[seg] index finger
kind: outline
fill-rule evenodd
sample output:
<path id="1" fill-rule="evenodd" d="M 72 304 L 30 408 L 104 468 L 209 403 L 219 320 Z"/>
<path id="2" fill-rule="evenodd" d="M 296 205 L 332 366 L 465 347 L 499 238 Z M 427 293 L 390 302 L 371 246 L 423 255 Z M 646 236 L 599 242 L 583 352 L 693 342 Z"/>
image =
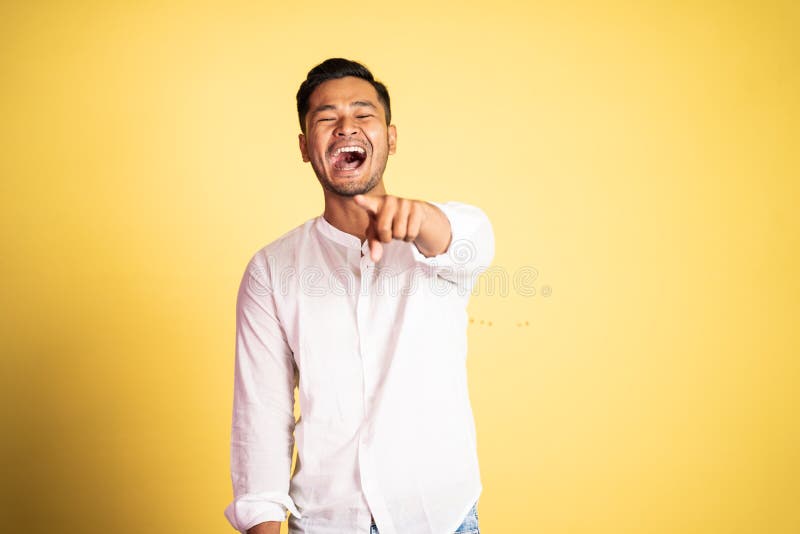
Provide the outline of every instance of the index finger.
<path id="1" fill-rule="evenodd" d="M 356 204 L 374 215 L 377 215 L 383 201 L 382 197 L 371 195 L 360 194 L 353 196 L 353 198 Z"/>

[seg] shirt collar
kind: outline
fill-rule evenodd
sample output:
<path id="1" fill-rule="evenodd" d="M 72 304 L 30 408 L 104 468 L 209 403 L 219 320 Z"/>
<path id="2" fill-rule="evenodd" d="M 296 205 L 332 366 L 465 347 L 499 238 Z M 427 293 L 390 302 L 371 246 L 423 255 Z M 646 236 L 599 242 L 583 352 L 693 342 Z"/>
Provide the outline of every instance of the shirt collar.
<path id="1" fill-rule="evenodd" d="M 358 237 L 338 229 L 326 220 L 323 215 L 318 215 L 315 227 L 326 237 L 336 242 L 349 248 L 358 249 L 368 255 L 369 249 L 367 240 L 361 242 Z"/>

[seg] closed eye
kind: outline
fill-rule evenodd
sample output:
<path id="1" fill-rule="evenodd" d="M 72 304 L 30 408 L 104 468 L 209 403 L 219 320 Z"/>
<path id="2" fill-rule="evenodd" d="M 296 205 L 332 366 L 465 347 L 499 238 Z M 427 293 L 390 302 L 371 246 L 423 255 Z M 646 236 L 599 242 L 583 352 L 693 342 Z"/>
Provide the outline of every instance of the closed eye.
<path id="1" fill-rule="evenodd" d="M 372 117 L 374 115 L 358 115 L 357 118 L 361 119 L 366 118 Z"/>

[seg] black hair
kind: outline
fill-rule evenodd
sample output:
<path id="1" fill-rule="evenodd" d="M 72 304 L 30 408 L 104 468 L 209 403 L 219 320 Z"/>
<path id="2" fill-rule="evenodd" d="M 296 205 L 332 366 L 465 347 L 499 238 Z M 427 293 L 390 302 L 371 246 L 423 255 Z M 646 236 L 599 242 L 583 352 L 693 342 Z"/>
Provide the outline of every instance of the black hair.
<path id="1" fill-rule="evenodd" d="M 381 104 L 384 108 L 387 126 L 391 123 L 390 99 L 388 91 L 385 85 L 375 79 L 370 71 L 363 65 L 357 62 L 342 58 L 330 58 L 311 69 L 308 73 L 306 80 L 302 82 L 296 96 L 298 115 L 301 129 L 305 134 L 305 118 L 309 110 L 309 99 L 314 90 L 323 83 L 329 80 L 342 78 L 350 76 L 361 78 L 369 82 L 375 89 Z"/>

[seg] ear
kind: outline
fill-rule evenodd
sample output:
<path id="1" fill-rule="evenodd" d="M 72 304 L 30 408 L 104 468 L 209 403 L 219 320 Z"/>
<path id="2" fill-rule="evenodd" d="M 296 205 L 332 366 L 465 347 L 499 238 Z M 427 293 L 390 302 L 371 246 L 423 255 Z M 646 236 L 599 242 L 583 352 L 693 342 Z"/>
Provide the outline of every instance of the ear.
<path id="1" fill-rule="evenodd" d="M 300 155 L 303 156 L 303 160 L 307 163 L 311 160 L 308 159 L 308 148 L 306 145 L 306 136 L 302 134 L 297 136 L 297 139 L 300 143 Z"/>
<path id="2" fill-rule="evenodd" d="M 388 128 L 388 154 L 394 154 L 396 150 L 397 134 L 395 125 L 391 124 Z"/>

